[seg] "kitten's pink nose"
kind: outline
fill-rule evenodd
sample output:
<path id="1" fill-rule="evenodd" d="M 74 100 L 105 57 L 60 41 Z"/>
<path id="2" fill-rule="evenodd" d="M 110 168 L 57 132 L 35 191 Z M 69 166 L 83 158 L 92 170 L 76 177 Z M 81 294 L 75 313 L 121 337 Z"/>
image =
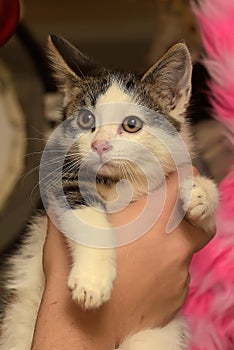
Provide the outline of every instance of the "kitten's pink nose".
<path id="1" fill-rule="evenodd" d="M 97 152 L 99 156 L 102 156 L 104 152 L 107 152 L 111 150 L 112 149 L 112 145 L 107 141 L 106 140 L 102 141 L 98 140 L 93 142 L 91 148 L 92 146 L 92 150 Z"/>

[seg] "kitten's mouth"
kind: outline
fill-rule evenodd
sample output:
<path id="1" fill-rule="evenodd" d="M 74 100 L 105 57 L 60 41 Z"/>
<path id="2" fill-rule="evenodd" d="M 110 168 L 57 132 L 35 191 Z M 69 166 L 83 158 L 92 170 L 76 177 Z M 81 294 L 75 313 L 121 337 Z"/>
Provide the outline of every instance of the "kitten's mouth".
<path id="1" fill-rule="evenodd" d="M 130 161 L 125 159 L 119 158 L 116 158 L 109 160 L 101 164 L 97 171 L 99 175 L 109 176 L 113 177 L 114 176 L 118 178 L 126 178 L 126 179 L 133 175 L 137 169 L 136 170 L 137 167 Z"/>
<path id="2" fill-rule="evenodd" d="M 122 159 L 110 159 L 112 160 L 98 162 L 100 163 L 98 165 L 98 171 L 97 169 L 98 174 L 108 175 L 109 174 L 113 175 L 118 173 L 119 174 L 125 165 L 124 164 L 124 160 Z"/>
<path id="3" fill-rule="evenodd" d="M 105 158 L 99 157 L 97 158 L 99 159 L 95 159 L 91 160 L 92 164 L 93 164 L 102 168 L 103 166 L 103 168 L 107 166 L 108 167 L 112 167 L 121 166 L 121 164 L 126 163 L 126 160 L 122 158 L 112 158 L 108 159 L 104 157 Z"/>
<path id="4" fill-rule="evenodd" d="M 123 163 L 124 162 L 119 159 L 111 159 L 113 160 L 109 160 L 104 162 L 100 162 L 100 166 L 99 171 L 104 171 L 108 169 L 116 170 L 121 167 L 121 163 L 122 165 Z"/>

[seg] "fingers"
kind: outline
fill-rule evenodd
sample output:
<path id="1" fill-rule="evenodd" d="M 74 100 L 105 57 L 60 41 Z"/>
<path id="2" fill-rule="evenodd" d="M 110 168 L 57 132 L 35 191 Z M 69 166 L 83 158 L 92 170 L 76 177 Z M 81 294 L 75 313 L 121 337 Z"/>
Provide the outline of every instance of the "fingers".
<path id="1" fill-rule="evenodd" d="M 190 242 L 191 248 L 195 254 L 197 252 L 206 246 L 211 240 L 215 235 L 216 231 L 212 230 L 209 232 L 204 231 L 203 229 L 195 226 L 186 220 L 182 220 L 184 221 L 180 224 L 184 226 L 184 227 L 183 231 L 185 236 L 187 237 L 188 242 Z"/>
<path id="2" fill-rule="evenodd" d="M 206 246 L 214 236 L 217 230 L 212 230 L 208 232 L 205 231 L 201 228 L 193 225 L 185 219 L 181 223 L 182 232 L 187 240 L 190 244 L 192 252 L 194 253 L 200 250 Z M 177 173 L 173 173 L 168 180 L 168 193 L 165 208 L 165 214 L 168 218 L 169 213 L 173 210 L 175 204 L 176 198 L 175 194 L 176 186 L 179 187 Z M 198 170 L 193 166 L 193 175 L 198 177 L 199 173 Z"/>
<path id="3" fill-rule="evenodd" d="M 180 184 L 179 183 L 178 173 L 176 172 L 172 172 L 166 181 L 166 188 L 165 186 L 166 194 L 165 203 L 161 203 L 163 207 L 160 220 L 165 221 L 166 224 L 168 224 L 171 215 L 176 206 L 176 202 L 179 194 L 178 193 Z M 194 166 L 192 170 L 193 171 L 193 175 L 195 176 L 200 175 L 198 171 Z"/>
<path id="4" fill-rule="evenodd" d="M 175 260 L 182 261 L 185 265 L 189 266 L 194 253 L 198 252 L 200 250 L 206 246 L 212 238 L 213 234 L 206 232 L 200 228 L 196 227 L 186 220 L 184 218 L 180 224 L 169 236 L 170 242 L 170 246 L 173 247 Z"/>

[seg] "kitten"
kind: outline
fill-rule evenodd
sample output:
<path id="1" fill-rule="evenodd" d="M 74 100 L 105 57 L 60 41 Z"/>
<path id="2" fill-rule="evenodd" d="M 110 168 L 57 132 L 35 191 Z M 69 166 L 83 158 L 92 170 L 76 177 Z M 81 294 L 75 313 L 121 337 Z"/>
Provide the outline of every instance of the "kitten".
<path id="1" fill-rule="evenodd" d="M 185 118 L 186 108 L 190 99 L 192 66 L 189 51 L 183 43 L 176 44 L 152 67 L 143 76 L 118 72 L 102 68 L 62 38 L 52 35 L 49 39 L 49 50 L 58 84 L 63 95 L 63 113 L 66 126 L 62 131 L 61 138 L 67 141 L 71 130 L 74 136 L 79 130 L 78 136 L 66 155 L 62 171 L 62 185 L 65 197 L 71 208 L 66 207 L 54 217 L 65 235 L 71 250 L 73 264 L 68 280 L 68 286 L 71 291 L 71 296 L 85 310 L 99 307 L 110 298 L 113 282 L 116 276 L 115 255 L 115 237 L 108 218 L 108 211 L 116 200 L 116 184 L 120 183 L 119 191 L 121 199 L 125 205 L 125 187 L 121 185 L 120 179 L 128 180 L 132 185 L 132 200 L 160 187 L 164 178 L 186 161 L 178 151 L 176 163 L 172 156 L 173 151 L 178 149 L 178 134 L 183 140 L 190 151 L 192 146 Z M 6 313 L 1 332 L 0 349 L 7 350 L 30 350 L 35 322 L 44 286 L 44 278 L 42 266 L 42 255 L 47 225 L 47 216 L 34 218 L 29 232 L 20 251 L 12 257 L 7 289 L 18 297 Z M 186 216 L 191 222 L 209 231 L 215 228 L 214 214 L 218 201 L 216 186 L 210 179 L 199 176 L 194 179 L 191 187 L 191 179 L 184 179 L 180 185 L 180 196 L 185 208 L 191 194 Z M 140 332 L 124 340 L 119 349 L 124 350 L 150 349 L 175 350 L 184 349 L 186 345 L 185 326 L 182 317 L 177 317 L 165 327 Z M 90 240 L 89 246 L 77 243 L 76 236 L 81 229 L 79 222 L 88 222 L 94 229 L 97 237 L 102 237 L 104 228 L 108 234 L 98 242 L 100 249 L 92 246 L 91 227 L 83 225 L 85 239 Z M 63 205 L 59 198 L 57 184 L 51 192 L 60 209 Z M 84 176 L 77 181 L 77 173 L 84 162 L 86 166 Z M 157 162 L 151 162 L 148 153 L 156 158 Z M 60 210 L 54 203 L 55 212 Z M 52 200 L 48 201 L 53 208 Z M 45 184 L 44 190 L 48 189 Z"/>

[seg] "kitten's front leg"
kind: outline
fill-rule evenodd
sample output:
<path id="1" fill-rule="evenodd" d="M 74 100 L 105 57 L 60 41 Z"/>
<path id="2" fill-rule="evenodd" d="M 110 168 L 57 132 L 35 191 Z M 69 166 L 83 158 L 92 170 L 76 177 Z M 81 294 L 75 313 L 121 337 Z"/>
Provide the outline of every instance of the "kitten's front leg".
<path id="1" fill-rule="evenodd" d="M 95 235 L 92 247 L 83 245 L 69 239 L 68 241 L 71 251 L 73 265 L 68 280 L 68 286 L 72 293 L 72 298 L 76 301 L 85 309 L 97 308 L 105 302 L 109 300 L 113 282 L 116 276 L 115 257 L 115 252 L 114 248 L 104 248 L 94 247 L 101 244 L 101 235 L 103 235 L 103 228 L 107 229 L 105 232 L 106 240 L 110 241 L 105 243 L 111 243 L 113 234 L 111 226 L 107 219 L 106 214 L 89 207 L 87 207 L 80 209 L 76 209 L 75 212 L 82 221 L 87 222 L 85 235 L 92 235 L 92 229 L 95 228 Z M 80 228 L 75 221 L 74 215 L 70 216 L 69 220 L 65 220 L 66 230 L 74 230 L 74 226 L 78 233 L 81 228 Z M 100 241 L 97 243 L 97 238 L 100 233 Z"/>
<path id="2" fill-rule="evenodd" d="M 73 299 L 79 303 L 82 308 L 87 309 L 97 308 L 105 302 L 109 300 L 112 288 L 113 281 L 116 276 L 114 253 L 114 249 L 101 249 L 86 247 L 70 241 L 70 245 L 72 249 L 73 266 L 68 279 L 68 286 L 72 293 Z"/>
<path id="3" fill-rule="evenodd" d="M 215 229 L 215 212 L 218 206 L 218 191 L 216 186 L 214 182 L 206 177 L 201 176 L 197 176 L 192 179 L 184 180 L 180 186 L 180 197 L 184 204 L 184 210 L 188 202 L 189 202 L 186 215 L 187 219 L 196 225 L 202 227 L 206 231 L 211 231 Z"/>

